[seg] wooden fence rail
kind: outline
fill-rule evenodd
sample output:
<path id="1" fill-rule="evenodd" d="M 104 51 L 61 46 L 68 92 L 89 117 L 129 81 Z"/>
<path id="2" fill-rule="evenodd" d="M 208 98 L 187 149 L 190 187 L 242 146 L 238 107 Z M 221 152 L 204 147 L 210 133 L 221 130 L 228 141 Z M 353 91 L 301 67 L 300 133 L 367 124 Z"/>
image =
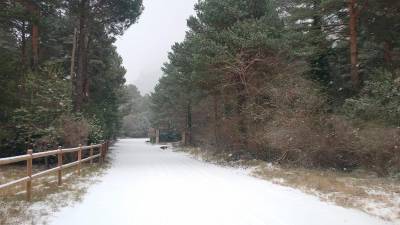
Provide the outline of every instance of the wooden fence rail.
<path id="1" fill-rule="evenodd" d="M 27 154 L 19 156 L 3 158 L 0 158 L 0 166 L 14 163 L 23 161 L 27 161 L 26 162 L 27 173 L 25 177 L 15 180 L 9 182 L 4 184 L 0 184 L 0 190 L 22 183 L 26 182 L 26 196 L 28 201 L 31 201 L 32 197 L 32 180 L 43 176 L 53 172 L 57 172 L 58 186 L 62 185 L 62 170 L 76 165 L 76 172 L 80 176 L 81 164 L 88 161 L 92 164 L 94 159 L 99 158 L 99 162 L 103 163 L 108 150 L 109 145 L 108 141 L 101 144 L 86 146 L 79 145 L 79 147 L 73 148 L 63 149 L 60 147 L 56 150 L 34 153 L 32 149 L 27 150 Z M 41 158 L 49 156 L 57 156 L 57 167 L 50 169 L 34 174 L 32 174 L 32 165 L 33 159 Z M 67 164 L 63 164 L 63 153 L 71 153 L 73 152 L 77 152 L 77 161 L 72 162 Z M 82 159 L 82 151 L 86 151 L 84 150 L 89 150 L 89 157 Z M 99 153 L 94 156 L 94 150 L 99 148 Z"/>

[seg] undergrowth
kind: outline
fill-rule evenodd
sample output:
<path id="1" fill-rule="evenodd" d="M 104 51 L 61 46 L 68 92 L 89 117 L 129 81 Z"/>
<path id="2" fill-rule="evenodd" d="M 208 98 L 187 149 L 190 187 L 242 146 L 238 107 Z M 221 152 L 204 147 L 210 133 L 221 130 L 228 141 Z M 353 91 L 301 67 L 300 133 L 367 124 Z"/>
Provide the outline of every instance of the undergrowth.
<path id="1" fill-rule="evenodd" d="M 374 173 L 362 170 L 358 170 L 347 172 L 335 170 L 309 169 L 294 167 L 283 166 L 265 162 L 266 161 L 248 159 L 244 160 L 234 160 L 232 154 L 227 152 L 217 152 L 209 150 L 197 148 L 177 147 L 176 150 L 181 151 L 188 152 L 196 158 L 205 161 L 224 166 L 246 168 L 250 169 L 252 175 L 279 185 L 288 186 L 318 197 L 323 201 L 330 202 L 343 207 L 358 209 L 368 214 L 396 223 L 400 223 L 400 180 L 395 178 L 381 177 Z"/>

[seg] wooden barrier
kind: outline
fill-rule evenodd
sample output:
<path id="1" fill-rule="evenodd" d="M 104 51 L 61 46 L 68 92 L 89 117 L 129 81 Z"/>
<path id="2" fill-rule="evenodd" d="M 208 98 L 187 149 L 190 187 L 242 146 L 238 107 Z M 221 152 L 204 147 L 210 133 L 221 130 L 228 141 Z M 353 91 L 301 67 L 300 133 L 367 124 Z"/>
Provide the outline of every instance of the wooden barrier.
<path id="1" fill-rule="evenodd" d="M 79 177 L 81 170 L 81 163 L 89 161 L 92 165 L 94 158 L 99 158 L 100 163 L 104 163 L 106 155 L 108 151 L 109 143 L 108 141 L 101 144 L 86 146 L 79 145 L 79 147 L 66 149 L 63 149 L 60 147 L 56 150 L 34 153 L 32 149 L 28 150 L 26 155 L 16 156 L 14 157 L 0 158 L 0 166 L 14 163 L 19 162 L 26 161 L 26 165 L 27 173 L 26 177 L 21 178 L 4 184 L 0 184 L 0 190 L 8 187 L 17 185 L 21 183 L 26 183 L 26 197 L 29 202 L 32 198 L 32 180 L 39 177 L 46 175 L 53 172 L 57 172 L 58 185 L 61 186 L 62 184 L 62 170 L 76 165 L 76 171 Z M 33 159 L 41 158 L 46 157 L 52 155 L 57 156 L 58 161 L 57 163 L 57 167 L 50 169 L 35 174 L 34 175 L 32 171 Z M 63 165 L 63 153 L 72 153 L 77 152 L 77 161 L 66 164 Z M 82 159 L 82 151 L 89 150 L 89 157 Z M 99 153 L 94 156 L 94 149 L 99 149 Z"/>

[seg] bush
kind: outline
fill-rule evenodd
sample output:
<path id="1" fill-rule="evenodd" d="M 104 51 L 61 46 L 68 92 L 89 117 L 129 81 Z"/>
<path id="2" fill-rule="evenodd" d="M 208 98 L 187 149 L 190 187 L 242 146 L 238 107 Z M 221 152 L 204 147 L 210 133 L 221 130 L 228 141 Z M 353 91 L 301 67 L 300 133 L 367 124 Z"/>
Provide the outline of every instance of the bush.
<path id="1" fill-rule="evenodd" d="M 97 117 L 93 116 L 87 120 L 83 115 L 79 115 L 72 113 L 71 87 L 71 81 L 63 78 L 63 71 L 61 66 L 53 65 L 47 65 L 42 67 L 38 72 L 27 73 L 20 84 L 20 106 L 13 111 L 10 117 L 9 126 L 3 128 L 0 133 L 0 137 L 2 141 L 1 146 L 8 151 L 2 152 L 2 156 L 13 156 L 17 154 L 24 154 L 28 148 L 32 148 L 36 151 L 40 151 L 57 148 L 60 144 L 64 147 L 75 147 L 80 144 L 85 145 L 89 143 L 97 143 L 104 138 L 104 133 L 102 123 Z"/>
<path id="2" fill-rule="evenodd" d="M 394 75 L 387 71 L 380 71 L 380 70 L 371 75 L 371 80 L 366 81 L 365 85 L 357 97 L 347 99 L 344 107 L 344 111 L 346 115 L 353 119 L 360 119 L 366 121 L 376 121 L 392 126 L 400 126 L 400 78 L 394 79 Z"/>
<path id="3" fill-rule="evenodd" d="M 70 89 L 70 82 L 64 79 L 61 67 L 56 65 L 49 65 L 41 68 L 40 71 L 33 73 L 27 73 L 19 86 L 19 107 L 14 109 L 9 118 L 7 125 L 4 129 L 7 130 L 6 135 L 7 143 L 1 143 L 10 148 L 5 155 L 13 155 L 25 153 L 27 148 L 32 148 L 36 151 L 44 150 L 56 147 L 59 143 L 59 135 L 58 130 L 60 118 L 64 113 L 68 113 L 71 109 Z"/>
<path id="4" fill-rule="evenodd" d="M 90 126 L 88 122 L 85 118 L 78 116 L 63 115 L 60 119 L 60 124 L 61 124 L 59 132 L 60 136 L 60 143 L 61 143 L 63 147 L 75 147 L 79 145 L 79 144 L 86 145 L 88 141 L 89 133 Z"/>
<path id="5" fill-rule="evenodd" d="M 361 168 L 376 172 L 379 176 L 383 176 L 399 174 L 400 168 L 400 129 L 386 125 L 395 122 L 398 113 L 394 109 L 400 105 L 399 98 L 395 98 L 397 91 L 396 82 L 384 81 L 382 85 L 377 81 L 368 83 L 363 93 L 378 86 L 378 91 L 373 91 L 374 95 L 362 95 L 374 97 L 372 99 L 360 100 L 355 97 L 352 101 L 358 104 L 362 101 L 374 102 L 375 106 L 371 106 L 375 111 L 362 118 L 374 118 L 381 122 L 388 116 L 386 123 L 378 123 L 374 121 L 360 121 L 354 113 L 354 117 L 328 112 L 326 97 L 319 90 L 318 85 L 299 76 L 283 74 L 276 74 L 263 84 L 264 89 L 258 92 L 258 96 L 251 96 L 247 105 L 246 114 L 249 140 L 246 154 L 239 154 L 244 157 L 251 156 L 260 159 L 277 163 L 312 168 L 331 168 L 346 171 Z M 193 135 L 197 144 L 212 146 L 215 138 L 213 127 L 203 121 L 214 120 L 213 116 L 205 112 L 207 108 L 202 104 L 210 104 L 211 99 L 205 99 L 206 103 L 200 103 L 194 110 L 195 117 Z M 224 117 L 217 122 L 218 139 L 219 143 L 218 147 L 232 152 L 236 152 L 235 144 L 240 134 L 237 131 L 235 117 L 224 113 L 222 108 L 217 112 Z M 385 101 L 381 100 L 384 96 L 384 92 L 389 90 L 393 91 Z M 260 95 L 263 98 L 260 105 L 257 100 Z M 353 111 L 359 113 L 358 108 Z M 345 107 L 350 107 L 348 102 Z"/>
<path id="6" fill-rule="evenodd" d="M 343 117 L 321 115 L 321 117 L 308 117 L 282 118 L 282 121 L 276 121 L 266 124 L 265 133 L 256 137 L 257 139 L 262 141 L 268 154 L 266 160 L 307 167 L 329 168 L 333 168 L 350 171 L 357 168 L 363 168 L 375 172 L 381 176 L 393 175 L 399 173 L 400 169 L 400 129 L 396 128 L 390 128 L 379 125 L 369 124 L 361 128 L 357 128 L 352 122 Z"/>
<path id="7" fill-rule="evenodd" d="M 101 122 L 97 117 L 93 116 L 92 118 L 88 120 L 89 131 L 88 134 L 88 143 L 99 143 L 103 140 L 105 139 L 104 131 L 102 127 Z"/>

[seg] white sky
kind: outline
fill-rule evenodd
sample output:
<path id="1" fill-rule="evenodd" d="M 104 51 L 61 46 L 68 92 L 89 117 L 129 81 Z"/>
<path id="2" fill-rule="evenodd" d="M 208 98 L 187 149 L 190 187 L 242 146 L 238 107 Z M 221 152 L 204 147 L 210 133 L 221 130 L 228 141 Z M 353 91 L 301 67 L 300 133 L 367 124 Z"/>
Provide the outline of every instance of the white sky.
<path id="1" fill-rule="evenodd" d="M 144 0 L 145 9 L 138 22 L 130 27 L 125 33 L 116 43 L 117 49 L 123 60 L 123 64 L 127 71 L 126 77 L 127 83 L 134 84 L 138 87 L 142 94 L 148 93 L 152 91 L 162 73 L 160 69 L 167 58 L 167 54 L 170 50 L 171 46 L 175 43 L 183 40 L 187 29 L 186 24 L 186 20 L 189 16 L 194 14 L 194 5 L 198 0 Z"/>

